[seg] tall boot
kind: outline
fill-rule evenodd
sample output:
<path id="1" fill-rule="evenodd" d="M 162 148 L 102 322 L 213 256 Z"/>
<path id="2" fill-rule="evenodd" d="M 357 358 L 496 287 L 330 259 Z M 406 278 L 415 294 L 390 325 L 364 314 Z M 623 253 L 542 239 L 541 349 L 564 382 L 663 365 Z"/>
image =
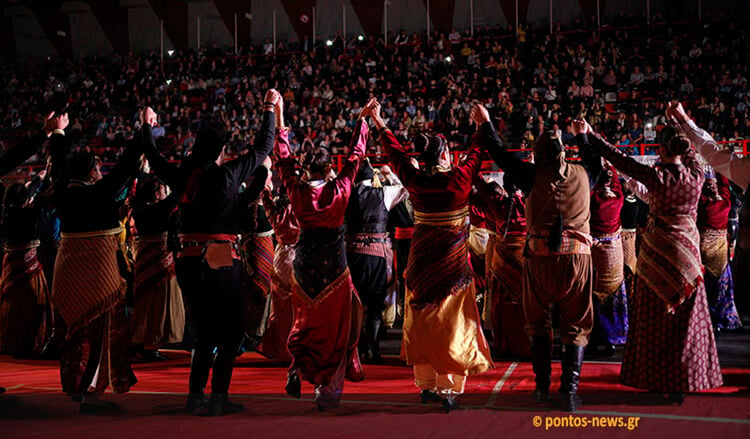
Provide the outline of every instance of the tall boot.
<path id="1" fill-rule="evenodd" d="M 229 388 L 233 371 L 233 367 L 236 356 L 236 354 L 234 350 L 225 351 L 220 349 L 216 356 L 214 363 L 211 384 L 211 388 L 212 394 L 223 394 L 228 393 Z"/>
<path id="2" fill-rule="evenodd" d="M 531 337 L 531 345 L 532 367 L 535 374 L 536 387 L 533 394 L 534 400 L 538 402 L 549 401 L 549 389 L 551 381 L 551 357 L 552 341 L 549 335 L 538 335 Z"/>
<path id="3" fill-rule="evenodd" d="M 561 410 L 571 412 L 575 412 L 582 403 L 581 399 L 577 394 L 584 354 L 585 347 L 568 344 L 564 346 L 561 361 L 562 370 L 560 392 L 563 397 Z"/>
<path id="4" fill-rule="evenodd" d="M 210 348 L 195 348 L 192 353 L 191 366 L 189 380 L 189 396 L 185 408 L 185 412 L 192 413 L 207 406 L 207 401 L 204 395 L 204 390 L 207 383 L 210 370 L 214 359 L 212 349 Z"/>
<path id="5" fill-rule="evenodd" d="M 381 325 L 381 320 L 377 318 L 368 317 L 365 323 L 365 342 L 366 350 L 364 351 L 366 363 L 376 364 L 381 361 L 381 357 L 379 353 L 379 345 L 378 336 Z"/>

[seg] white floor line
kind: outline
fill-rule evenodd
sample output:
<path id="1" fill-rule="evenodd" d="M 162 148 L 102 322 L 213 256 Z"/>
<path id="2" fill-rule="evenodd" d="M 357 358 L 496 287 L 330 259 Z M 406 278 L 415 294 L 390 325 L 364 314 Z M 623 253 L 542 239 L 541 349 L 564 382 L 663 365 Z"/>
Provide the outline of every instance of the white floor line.
<path id="1" fill-rule="evenodd" d="M 499 394 L 505 384 L 519 364 L 519 363 L 514 361 L 509 365 L 507 369 L 503 375 L 498 381 L 493 388 L 490 396 L 484 406 L 485 407 L 490 407 L 496 403 L 497 399 L 497 394 Z"/>
<path id="2" fill-rule="evenodd" d="M 637 417 L 655 419 L 704 422 L 724 423 L 750 425 L 750 419 L 711 417 L 667 414 L 612 411 L 578 410 L 573 416 L 585 415 Z M 424 404 L 392 401 L 356 400 L 347 399 L 346 394 L 340 403 L 344 406 L 351 404 L 356 405 L 367 405 L 417 407 L 428 407 Z M 557 413 L 564 412 L 525 410 L 519 407 L 478 405 L 462 405 L 460 409 L 490 409 L 496 411 L 503 411 L 533 413 L 540 413 L 547 416 L 553 416 Z M 236 394 L 232 395 L 232 399 L 250 399 L 273 400 L 291 402 L 299 402 L 309 404 L 313 402 L 312 398 L 303 398 L 299 399 L 283 396 L 249 395 Z M 179 396 L 187 396 L 187 393 L 175 392 L 141 391 L 129 391 L 133 394 Z M 27 389 L 32 390 L 61 391 L 59 388 L 35 387 L 22 385 L 18 385 L 8 389 L 15 389 L 23 386 Z M 496 396 L 495 389 L 501 390 L 505 381 L 501 379 L 496 385 L 492 396 Z M 517 364 L 515 362 L 510 365 L 503 378 L 510 375 Z"/>

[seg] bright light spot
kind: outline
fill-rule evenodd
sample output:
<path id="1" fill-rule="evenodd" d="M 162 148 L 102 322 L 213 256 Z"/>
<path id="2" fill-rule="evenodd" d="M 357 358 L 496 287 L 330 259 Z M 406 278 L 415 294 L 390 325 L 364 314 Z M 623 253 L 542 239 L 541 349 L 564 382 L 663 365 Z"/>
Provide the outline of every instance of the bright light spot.
<path id="1" fill-rule="evenodd" d="M 445 59 L 446 62 L 450 63 L 452 62 L 452 58 L 451 56 L 447 56 Z"/>
<path id="2" fill-rule="evenodd" d="M 168 50 L 167 52 L 170 57 L 174 54 L 175 51 L 173 50 Z"/>
<path id="3" fill-rule="evenodd" d="M 333 41 L 329 39 L 329 40 L 326 41 L 326 45 L 328 46 L 332 46 L 333 45 Z"/>
<path id="4" fill-rule="evenodd" d="M 358 38 L 359 41 L 362 41 L 366 38 L 362 35 L 359 35 Z"/>
<path id="5" fill-rule="evenodd" d="M 171 85 L 172 81 L 173 80 L 169 79 L 167 81 L 166 79 L 166 84 L 169 85 Z"/>

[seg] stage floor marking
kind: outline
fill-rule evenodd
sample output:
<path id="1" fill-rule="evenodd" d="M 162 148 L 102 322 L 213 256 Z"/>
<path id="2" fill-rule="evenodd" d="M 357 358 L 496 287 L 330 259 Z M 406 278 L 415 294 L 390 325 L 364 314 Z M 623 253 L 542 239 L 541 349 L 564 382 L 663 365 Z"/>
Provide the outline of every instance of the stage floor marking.
<path id="1" fill-rule="evenodd" d="M 518 366 L 519 362 L 514 362 L 509 365 L 507 369 L 503 375 L 498 381 L 493 388 L 491 394 L 488 399 L 484 406 L 485 407 L 490 407 L 494 405 L 497 400 L 497 396 L 500 392 L 509 378 Z"/>

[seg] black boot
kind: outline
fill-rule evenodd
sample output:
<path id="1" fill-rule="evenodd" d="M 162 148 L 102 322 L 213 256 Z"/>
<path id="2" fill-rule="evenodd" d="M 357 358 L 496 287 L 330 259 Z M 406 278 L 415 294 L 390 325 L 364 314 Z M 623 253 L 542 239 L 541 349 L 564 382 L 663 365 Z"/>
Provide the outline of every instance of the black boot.
<path id="1" fill-rule="evenodd" d="M 244 410 L 244 405 L 242 404 L 230 402 L 228 398 L 228 394 L 224 393 L 220 394 L 212 393 L 209 405 L 208 412 L 208 416 L 219 416 L 227 414 L 232 414 Z"/>
<path id="2" fill-rule="evenodd" d="M 577 393 L 585 347 L 568 344 L 564 346 L 561 361 L 562 370 L 560 392 L 563 396 L 561 410 L 569 412 L 575 412 L 582 402 Z"/>
<path id="3" fill-rule="evenodd" d="M 449 413 L 452 411 L 457 410 L 460 408 L 455 396 L 449 396 L 442 400 L 442 402 L 443 408 L 445 412 L 445 413 Z"/>
<path id="4" fill-rule="evenodd" d="M 531 345 L 532 367 L 535 374 L 536 387 L 533 394 L 534 400 L 538 402 L 544 402 L 549 400 L 549 390 L 551 379 L 551 357 L 552 339 L 547 335 L 539 335 L 531 337 Z"/>
<path id="5" fill-rule="evenodd" d="M 285 390 L 288 395 L 297 398 L 301 398 L 301 383 L 298 374 L 295 369 L 288 372 L 287 381 L 285 386 Z"/>
<path id="6" fill-rule="evenodd" d="M 437 393 L 430 390 L 425 389 L 420 392 L 420 399 L 423 404 L 425 404 L 429 402 L 440 402 L 443 400 L 442 399 Z"/>
<path id="7" fill-rule="evenodd" d="M 379 345 L 378 336 L 381 325 L 381 320 L 378 318 L 371 318 L 369 316 L 365 323 L 364 346 L 365 346 L 364 355 L 364 362 L 367 364 L 376 364 L 380 363 L 381 359 L 379 352 Z"/>
<path id="8" fill-rule="evenodd" d="M 228 349 L 223 349 L 220 347 L 214 362 L 211 383 L 212 394 L 227 394 L 229 389 L 233 372 L 233 367 L 236 356 L 236 348 Z"/>
<path id="9" fill-rule="evenodd" d="M 208 407 L 208 401 L 203 392 L 198 393 L 191 393 L 188 395 L 188 399 L 185 406 L 185 413 L 195 413 L 199 411 Z"/>

